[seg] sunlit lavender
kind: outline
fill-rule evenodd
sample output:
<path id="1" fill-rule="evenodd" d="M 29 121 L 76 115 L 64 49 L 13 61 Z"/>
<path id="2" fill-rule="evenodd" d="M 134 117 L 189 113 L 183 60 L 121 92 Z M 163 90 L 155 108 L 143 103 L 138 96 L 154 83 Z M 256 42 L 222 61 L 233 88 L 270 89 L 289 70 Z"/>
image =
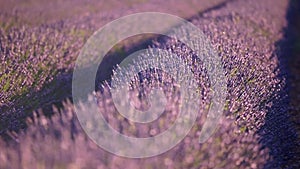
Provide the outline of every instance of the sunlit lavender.
<path id="1" fill-rule="evenodd" d="M 263 1 L 237 0 L 232 1 L 220 0 L 184 3 L 174 0 L 162 2 L 158 0 L 144 1 L 125 1 L 119 4 L 100 1 L 89 1 L 85 3 L 79 0 L 62 2 L 54 1 L 48 4 L 31 0 L 25 5 L 19 1 L 3 2 L 0 12 L 0 128 L 0 168 L 98 168 L 171 168 L 298 168 L 300 164 L 298 131 L 291 119 L 295 118 L 290 105 L 289 73 L 286 63 L 285 46 L 280 42 L 286 39 L 284 32 L 290 20 L 285 19 L 291 2 L 284 0 L 267 0 Z M 133 159 L 116 156 L 98 147 L 85 133 L 79 124 L 72 100 L 71 89 L 72 73 L 76 59 L 82 47 L 90 36 L 100 27 L 112 20 L 124 15 L 149 10 L 172 13 L 185 17 L 204 32 L 221 58 L 228 82 L 227 87 L 228 93 L 222 117 L 216 131 L 207 142 L 200 144 L 198 138 L 210 106 L 211 94 L 209 77 L 202 61 L 197 59 L 195 52 L 178 40 L 165 37 L 157 37 L 150 39 L 127 40 L 114 47 L 105 59 L 105 64 L 98 73 L 99 78 L 96 82 L 96 91 L 89 95 L 97 99 L 97 106 L 109 125 L 117 131 L 128 136 L 141 138 L 154 136 L 168 129 L 176 120 L 180 106 L 180 87 L 169 74 L 157 69 L 146 70 L 136 75 L 128 86 L 132 105 L 141 110 L 146 110 L 150 106 L 147 98 L 150 91 L 155 88 L 162 90 L 166 97 L 165 112 L 156 120 L 149 124 L 133 123 L 119 114 L 114 104 L 110 90 L 111 78 L 118 65 L 127 54 L 142 48 L 154 47 L 170 51 L 188 63 L 197 81 L 197 92 L 200 96 L 199 105 L 200 113 L 195 124 L 187 136 L 177 146 L 163 154 L 151 158 Z M 87 110 L 90 108 L 82 105 L 81 109 Z M 74 3 L 74 10 L 69 8 Z"/>

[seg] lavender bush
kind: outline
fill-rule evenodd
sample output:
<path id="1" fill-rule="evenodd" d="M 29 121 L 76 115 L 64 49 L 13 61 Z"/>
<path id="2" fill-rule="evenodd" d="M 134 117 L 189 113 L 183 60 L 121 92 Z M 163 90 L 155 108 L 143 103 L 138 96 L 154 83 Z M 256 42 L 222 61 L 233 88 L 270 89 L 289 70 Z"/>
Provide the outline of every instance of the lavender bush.
<path id="1" fill-rule="evenodd" d="M 199 89 L 202 98 L 200 108 L 203 115 L 197 119 L 197 123 L 185 139 L 173 149 L 161 155 L 155 157 L 142 159 L 131 159 L 115 156 L 101 149 L 88 138 L 80 126 L 73 108 L 72 102 L 65 98 L 70 96 L 71 71 L 78 52 L 86 39 L 100 24 L 95 23 L 100 16 L 91 14 L 72 20 L 59 21 L 35 27 L 28 26 L 18 27 L 2 26 L 0 30 L 0 56 L 1 61 L 0 74 L 0 83 L 2 88 L 0 94 L 0 132 L 2 137 L 0 141 L 0 168 L 181 168 L 297 168 L 299 155 L 294 148 L 299 145 L 294 127 L 289 119 L 288 92 L 286 86 L 286 69 L 279 59 L 283 56 L 274 44 L 282 38 L 282 29 L 285 25 L 285 14 L 288 1 L 258 1 L 238 0 L 233 2 L 228 2 L 191 18 L 191 22 L 200 28 L 210 40 L 222 59 L 228 80 L 228 95 L 224 111 L 224 116 L 221 120 L 217 131 L 208 141 L 203 144 L 198 143 L 199 132 L 205 119 L 205 113 L 210 103 L 209 86 L 205 70 L 200 61 L 193 59 L 195 54 L 181 42 L 163 37 L 153 41 L 152 46 L 167 49 L 190 61 L 198 81 Z M 132 96 L 139 108 L 147 107 L 147 102 L 143 98 L 152 87 L 160 85 L 168 96 L 168 106 L 161 119 L 148 125 L 130 123 L 117 113 L 107 86 L 98 84 L 99 90 L 94 94 L 98 100 L 98 104 L 109 124 L 115 129 L 130 136 L 143 137 L 156 135 L 168 128 L 174 120 L 178 111 L 176 85 L 167 75 L 158 84 L 154 77 L 162 72 L 150 70 L 140 74 L 132 84 Z M 121 14 L 109 13 L 105 16 L 113 18 Z"/>

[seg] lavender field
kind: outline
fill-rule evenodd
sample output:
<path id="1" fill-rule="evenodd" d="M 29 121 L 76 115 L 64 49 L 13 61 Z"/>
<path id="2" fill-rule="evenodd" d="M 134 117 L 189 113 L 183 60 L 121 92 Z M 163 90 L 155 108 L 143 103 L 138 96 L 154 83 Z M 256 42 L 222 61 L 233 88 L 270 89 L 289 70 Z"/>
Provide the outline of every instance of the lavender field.
<path id="1" fill-rule="evenodd" d="M 193 0 L 182 1 L 176 0 L 129 0 L 119 1 L 89 0 L 85 1 L 77 0 L 54 1 L 38 0 L 0 0 L 0 150 L 0 169 L 17 169 L 64 168 L 69 169 L 134 168 L 168 168 L 172 169 L 221 168 L 229 169 L 234 168 L 300 168 L 300 103 L 300 68 L 300 12 L 300 3 L 295 0 L 203 0 L 199 1 Z M 110 125 L 120 133 L 134 137 L 151 137 L 163 132 L 173 124 L 179 111 L 177 84 L 166 74 L 158 83 L 154 77 L 163 73 L 156 71 L 144 71 L 132 84 L 132 95 L 141 109 L 148 106 L 144 99 L 152 88 L 159 85 L 167 96 L 167 105 L 164 113 L 159 119 L 149 124 L 134 123 L 126 119 L 117 112 L 105 81 L 109 82 L 114 68 L 128 55 L 134 51 L 150 47 L 155 47 L 168 50 L 187 60 L 193 68 L 201 97 L 199 108 L 202 115 L 196 119 L 196 123 L 186 137 L 176 146 L 163 154 L 148 158 L 138 158 L 134 159 L 117 156 L 102 149 L 87 136 L 81 127 L 75 112 L 72 96 L 72 79 L 75 62 L 82 48 L 92 34 L 106 24 L 120 17 L 130 14 L 149 11 L 169 13 L 186 19 L 203 31 L 220 57 L 228 80 L 226 100 L 222 117 L 215 133 L 204 143 L 198 143 L 199 132 L 206 118 L 207 110 L 210 106 L 210 82 L 201 61 L 194 60 L 195 54 L 178 40 L 152 34 L 140 35 L 127 39 L 114 46 L 104 59 L 98 70 L 95 94 L 99 108 Z"/>

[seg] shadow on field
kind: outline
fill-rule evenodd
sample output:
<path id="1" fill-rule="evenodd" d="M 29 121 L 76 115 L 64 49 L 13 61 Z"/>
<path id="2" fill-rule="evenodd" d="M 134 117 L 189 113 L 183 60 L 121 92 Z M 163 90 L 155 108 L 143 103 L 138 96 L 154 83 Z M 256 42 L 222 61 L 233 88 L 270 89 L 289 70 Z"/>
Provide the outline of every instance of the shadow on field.
<path id="1" fill-rule="evenodd" d="M 293 52 L 293 47 L 297 41 L 294 35 L 295 31 L 294 28 L 297 21 L 299 25 L 300 4 L 294 0 L 290 0 L 289 7 L 286 15 L 288 24 L 284 31 L 284 38 L 276 43 L 276 49 L 273 55 L 278 56 L 280 73 L 278 75 L 281 80 L 278 85 L 283 85 L 282 90 L 268 100 L 273 103 L 267 107 L 268 111 L 265 118 L 265 124 L 259 129 L 258 133 L 261 137 L 260 141 L 263 146 L 269 149 L 269 154 L 271 158 L 269 160 L 265 167 L 266 168 L 300 168 L 299 146 L 299 142 L 293 119 L 295 115 L 292 113 L 292 109 L 290 104 L 293 99 L 290 95 L 292 89 L 290 85 L 290 77 L 293 76 L 290 70 L 289 61 L 294 59 L 295 55 Z"/>

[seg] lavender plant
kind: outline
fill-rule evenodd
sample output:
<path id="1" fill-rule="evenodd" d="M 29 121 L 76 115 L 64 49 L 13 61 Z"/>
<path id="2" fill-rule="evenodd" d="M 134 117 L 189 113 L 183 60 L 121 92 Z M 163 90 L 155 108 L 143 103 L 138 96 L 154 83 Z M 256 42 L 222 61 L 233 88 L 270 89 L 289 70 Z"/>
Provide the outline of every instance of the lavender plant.
<path id="1" fill-rule="evenodd" d="M 248 1 L 238 0 L 191 18 L 192 23 L 198 26 L 209 38 L 221 57 L 229 80 L 228 87 L 229 93 L 224 111 L 225 115 L 221 120 L 217 132 L 206 142 L 202 144 L 198 143 L 199 132 L 205 119 L 205 114 L 210 100 L 208 79 L 201 61 L 193 59 L 195 54 L 182 43 L 173 39 L 163 39 L 153 42 L 153 46 L 169 50 L 188 60 L 197 79 L 201 96 L 200 110 L 205 113 L 197 119 L 197 123 L 185 139 L 173 149 L 157 157 L 142 159 L 129 159 L 115 156 L 101 149 L 87 137 L 78 122 L 71 101 L 64 101 L 61 107 L 53 106 L 47 110 L 40 109 L 29 115 L 24 114 L 25 109 L 37 108 L 33 101 L 41 102 L 45 104 L 35 103 L 39 105 L 50 104 L 60 101 L 66 96 L 63 92 L 61 97 L 50 97 L 62 84 L 55 84 L 45 87 L 44 94 L 25 101 L 23 100 L 35 95 L 32 91 L 41 89 L 54 77 L 68 78 L 63 72 L 72 69 L 72 64 L 84 38 L 80 40 L 70 31 L 73 24 L 71 21 L 29 29 L 27 27 L 12 29 L 8 31 L 1 29 L 0 39 L 1 47 L 1 63 L 5 63 L 0 69 L 0 81 L 2 88 L 1 96 L 0 131 L 9 135 L 14 139 L 6 142 L 0 138 L 0 168 L 142 168 L 208 168 L 297 168 L 299 155 L 293 150 L 297 146 L 296 133 L 290 120 L 287 93 L 285 68 L 279 59 L 282 55 L 275 46 L 275 42 L 282 38 L 282 29 L 285 24 L 285 11 L 287 7 L 287 1 Z M 140 73 L 132 83 L 131 97 L 135 99 L 134 104 L 141 109 L 147 107 L 147 102 L 143 99 L 148 91 L 157 86 L 161 86 L 168 97 L 168 102 L 166 110 L 160 119 L 148 125 L 136 124 L 129 122 L 117 113 L 107 86 L 103 85 L 100 91 L 95 93 L 99 108 L 111 126 L 121 133 L 137 137 L 143 137 L 156 135 L 168 128 L 174 121 L 178 112 L 176 84 L 171 78 L 166 75 L 160 81 L 154 78 L 163 74 L 157 70 L 150 70 Z M 19 133 L 13 131 L 23 127 L 20 123 L 20 118 L 24 120 L 28 128 Z M 88 16 L 92 21 L 81 20 L 89 23 L 94 26 L 92 16 Z M 72 29 L 76 31 L 83 30 L 79 26 Z M 50 118 L 46 114 L 53 114 Z M 20 67 L 16 68 L 17 62 Z"/>

